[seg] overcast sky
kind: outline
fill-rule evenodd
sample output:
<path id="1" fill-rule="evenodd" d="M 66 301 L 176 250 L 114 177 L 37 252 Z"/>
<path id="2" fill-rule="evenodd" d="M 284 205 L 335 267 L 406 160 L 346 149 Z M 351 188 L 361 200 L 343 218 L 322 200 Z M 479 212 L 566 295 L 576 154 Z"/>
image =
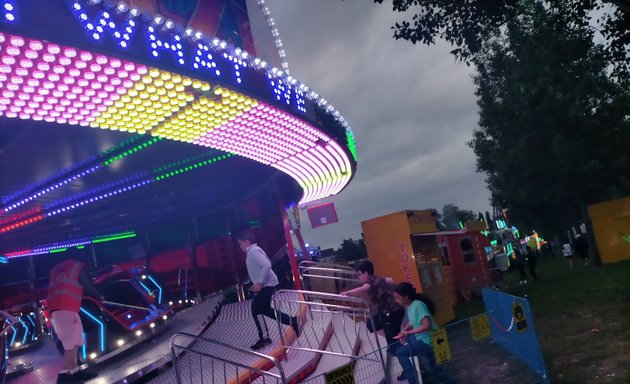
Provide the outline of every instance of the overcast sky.
<path id="1" fill-rule="evenodd" d="M 335 203 L 340 222 L 311 230 L 305 211 L 302 215 L 302 228 L 306 240 L 323 248 L 338 247 L 345 238 L 360 239 L 361 221 L 400 210 L 433 208 L 440 209 L 449 202 L 476 212 L 489 210 L 489 195 L 483 176 L 475 171 L 475 155 L 466 144 L 477 125 L 478 115 L 471 75 L 471 68 L 455 61 L 447 44 L 442 42 L 430 47 L 393 39 L 391 27 L 400 16 L 392 11 L 391 0 L 379 6 L 368 0 L 266 0 L 285 47 L 291 75 L 313 89 L 339 110 L 353 130 L 357 141 L 358 169 L 349 186 L 330 200 Z"/>

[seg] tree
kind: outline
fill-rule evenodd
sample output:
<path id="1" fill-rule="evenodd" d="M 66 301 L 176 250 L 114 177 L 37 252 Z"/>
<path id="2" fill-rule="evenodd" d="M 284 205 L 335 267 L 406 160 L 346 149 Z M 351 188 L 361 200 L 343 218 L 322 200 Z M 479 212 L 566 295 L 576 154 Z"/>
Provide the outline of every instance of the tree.
<path id="1" fill-rule="evenodd" d="M 496 32 L 519 16 L 519 0 L 393 0 L 393 11 L 408 14 L 413 13 L 413 17 L 395 23 L 392 27 L 394 31 L 394 38 L 408 40 L 414 44 L 418 42 L 428 45 L 434 44 L 437 38 L 442 38 L 454 46 L 452 52 L 457 59 L 471 63 L 477 53 L 481 51 L 483 43 L 491 33 Z M 615 65 L 615 73 L 620 81 L 629 81 L 630 63 L 627 58 L 627 48 L 630 43 L 630 0 L 603 0 L 614 5 L 613 13 L 604 13 L 600 21 L 602 25 L 601 32 L 608 45 L 606 50 Z M 544 0 L 547 7 L 564 7 L 571 11 L 571 20 L 583 22 L 591 17 L 591 11 L 603 9 L 603 2 L 592 0 L 566 0 L 562 1 Z M 383 0 L 373 0 L 377 3 L 383 3 Z"/>
<path id="2" fill-rule="evenodd" d="M 441 215 L 439 216 L 444 230 L 456 230 L 460 229 L 460 223 L 464 224 L 468 221 L 476 220 L 477 217 L 473 211 L 467 210 L 463 210 L 458 207 L 455 204 L 451 203 L 443 206 Z"/>
<path id="3" fill-rule="evenodd" d="M 348 239 L 344 239 L 341 244 L 337 251 L 340 259 L 345 260 L 354 260 L 367 258 L 367 250 L 363 239 L 358 240 Z"/>
<path id="4" fill-rule="evenodd" d="M 611 80 L 607 75 L 608 62 L 602 48 L 593 43 L 593 33 L 585 19 L 577 22 L 573 19 L 572 10 L 561 6 L 547 8 L 538 1 L 530 0 L 519 6 L 519 17 L 507 23 L 505 31 L 496 33 L 483 46 L 474 61 L 479 73 L 474 78 L 480 113 L 479 129 L 475 131 L 470 144 L 476 154 L 478 171 L 485 173 L 494 205 L 507 208 L 511 219 L 521 225 L 553 233 L 562 233 L 564 228 L 581 221 L 588 222 L 586 204 L 624 195 L 630 193 L 630 96 L 628 89 Z"/>

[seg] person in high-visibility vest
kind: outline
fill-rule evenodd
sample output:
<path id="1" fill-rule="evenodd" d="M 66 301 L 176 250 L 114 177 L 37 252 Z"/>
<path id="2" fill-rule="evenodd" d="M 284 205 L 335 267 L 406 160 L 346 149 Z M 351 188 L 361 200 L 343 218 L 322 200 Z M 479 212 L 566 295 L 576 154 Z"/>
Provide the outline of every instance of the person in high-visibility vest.
<path id="1" fill-rule="evenodd" d="M 52 313 L 51 318 L 53 329 L 63 345 L 64 351 L 62 367 L 57 379 L 57 383 L 75 383 L 93 379 L 97 374 L 79 371 L 77 359 L 78 348 L 83 345 L 83 328 L 79 314 L 83 295 L 94 297 L 102 301 L 103 297 L 95 288 L 86 273 L 85 264 L 74 260 L 66 260 L 53 267 L 50 271 L 47 304 L 48 310 Z"/>

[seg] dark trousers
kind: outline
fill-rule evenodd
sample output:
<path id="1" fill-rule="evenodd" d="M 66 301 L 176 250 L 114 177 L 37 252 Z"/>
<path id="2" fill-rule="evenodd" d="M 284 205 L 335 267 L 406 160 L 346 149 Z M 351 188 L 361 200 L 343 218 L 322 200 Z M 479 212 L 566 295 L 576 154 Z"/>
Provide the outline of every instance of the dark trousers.
<path id="1" fill-rule="evenodd" d="M 264 287 L 261 291 L 255 294 L 252 301 L 251 310 L 258 333 L 259 338 L 263 339 L 264 335 L 258 316 L 263 315 L 271 318 L 275 320 L 276 318 L 276 311 L 273 310 L 271 306 L 271 300 L 275 291 L 275 287 Z M 297 318 L 288 316 L 287 314 L 277 311 L 280 317 L 281 322 L 286 325 L 290 325 L 297 320 Z M 269 337 L 268 328 L 267 330 L 267 337 Z"/>
<path id="2" fill-rule="evenodd" d="M 391 354 L 395 354 L 395 351 L 400 344 L 394 337 L 400 333 L 402 324 L 405 314 L 403 307 L 397 310 L 382 316 L 383 328 L 388 346 L 388 352 Z"/>

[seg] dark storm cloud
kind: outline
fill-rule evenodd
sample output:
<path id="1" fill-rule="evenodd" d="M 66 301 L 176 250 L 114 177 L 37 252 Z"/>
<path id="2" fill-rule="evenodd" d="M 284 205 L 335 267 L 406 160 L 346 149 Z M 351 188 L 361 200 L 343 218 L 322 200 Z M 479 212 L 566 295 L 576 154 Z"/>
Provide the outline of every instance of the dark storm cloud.
<path id="1" fill-rule="evenodd" d="M 445 43 L 429 47 L 393 40 L 391 27 L 399 16 L 391 11 L 391 4 L 376 5 L 370 0 L 267 0 L 283 41 L 292 75 L 316 91 L 339 110 L 351 126 L 357 139 L 358 169 L 354 179 L 346 189 L 330 200 L 336 203 L 340 223 L 312 230 L 307 222 L 303 224 L 306 239 L 323 247 L 337 247 L 344 238 L 359 238 L 362 220 L 404 209 L 440 208 L 451 201 L 464 209 L 488 210 L 488 194 L 482 175 L 475 172 L 475 156 L 467 145 L 477 124 L 477 113 L 470 67 L 454 61 Z"/>

